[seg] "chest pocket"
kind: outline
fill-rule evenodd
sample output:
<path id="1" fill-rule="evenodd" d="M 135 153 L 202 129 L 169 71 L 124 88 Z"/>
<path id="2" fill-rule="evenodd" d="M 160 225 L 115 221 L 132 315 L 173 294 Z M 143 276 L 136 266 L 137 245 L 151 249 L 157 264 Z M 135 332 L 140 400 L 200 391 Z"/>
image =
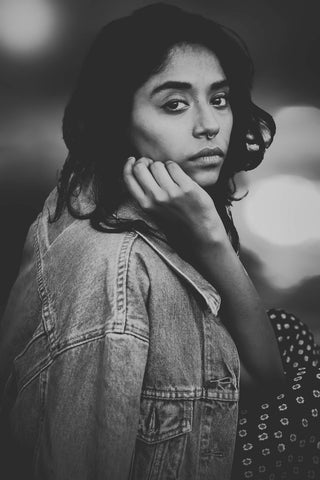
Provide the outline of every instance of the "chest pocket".
<path id="1" fill-rule="evenodd" d="M 150 444 L 160 442 L 192 431 L 192 422 L 193 404 L 192 400 L 166 400 L 150 398 L 142 398 L 140 408 L 140 416 L 138 432 L 138 439 Z"/>
<path id="2" fill-rule="evenodd" d="M 177 480 L 180 476 L 180 468 L 184 458 L 188 434 L 192 430 L 193 400 L 184 400 L 178 399 L 174 400 L 142 397 L 140 407 L 140 417 L 136 443 L 131 471 L 129 476 L 130 480 L 156 480 L 163 477 L 167 480 Z"/>

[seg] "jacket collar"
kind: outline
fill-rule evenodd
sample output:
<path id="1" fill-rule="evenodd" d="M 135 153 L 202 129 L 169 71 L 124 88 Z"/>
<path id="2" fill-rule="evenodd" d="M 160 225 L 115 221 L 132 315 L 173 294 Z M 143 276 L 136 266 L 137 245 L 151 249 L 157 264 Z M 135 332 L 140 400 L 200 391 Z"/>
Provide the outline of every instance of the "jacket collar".
<path id="1" fill-rule="evenodd" d="M 150 232 L 142 232 L 137 229 L 136 232 L 142 240 L 146 242 L 175 272 L 192 286 L 202 297 L 213 314 L 217 317 L 221 302 L 220 295 L 214 287 L 190 264 L 178 255 L 178 254 L 170 245 L 165 234 L 161 229 L 156 219 L 142 209 L 135 201 L 130 199 L 120 206 L 116 213 L 116 217 L 120 219 L 131 220 L 142 220 L 153 230 Z"/>
<path id="2" fill-rule="evenodd" d="M 117 219 L 130 220 L 142 220 L 151 230 L 151 232 L 142 232 L 137 229 L 135 230 L 139 237 L 151 247 L 177 274 L 191 285 L 202 297 L 213 314 L 217 317 L 221 302 L 220 296 L 216 289 L 189 263 L 179 256 L 177 252 L 170 245 L 165 234 L 156 219 L 148 213 L 143 210 L 135 200 L 131 199 L 126 199 L 114 214 Z M 94 210 L 94 203 L 92 199 L 92 195 L 90 187 L 81 191 L 80 195 L 74 198 L 74 206 L 83 214 L 88 213 Z M 55 188 L 47 200 L 47 206 L 53 208 L 56 202 L 57 196 L 57 192 Z"/>

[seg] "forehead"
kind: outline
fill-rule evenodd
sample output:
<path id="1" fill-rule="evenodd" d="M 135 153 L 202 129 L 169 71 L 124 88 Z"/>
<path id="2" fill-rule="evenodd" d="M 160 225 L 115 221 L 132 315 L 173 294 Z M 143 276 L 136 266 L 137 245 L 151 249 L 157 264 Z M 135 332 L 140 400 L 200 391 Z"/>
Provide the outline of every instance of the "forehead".
<path id="1" fill-rule="evenodd" d="M 161 71 L 154 75 L 148 81 L 153 84 L 170 79 L 185 81 L 192 83 L 196 82 L 199 78 L 206 79 L 211 82 L 222 80 L 226 78 L 223 70 L 217 57 L 212 51 L 201 45 L 183 45 L 173 47 L 170 52 L 164 66 Z"/>

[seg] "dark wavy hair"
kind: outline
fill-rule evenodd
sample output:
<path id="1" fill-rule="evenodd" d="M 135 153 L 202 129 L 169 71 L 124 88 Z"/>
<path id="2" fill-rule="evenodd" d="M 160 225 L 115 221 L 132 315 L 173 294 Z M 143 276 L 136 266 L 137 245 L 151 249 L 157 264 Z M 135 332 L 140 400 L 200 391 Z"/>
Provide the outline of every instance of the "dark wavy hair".
<path id="1" fill-rule="evenodd" d="M 252 102 L 251 97 L 253 66 L 247 47 L 237 34 L 230 29 L 200 15 L 187 12 L 175 6 L 160 3 L 147 6 L 135 11 L 129 16 L 113 21 L 102 28 L 93 43 L 86 57 L 75 89 L 66 107 L 63 120 L 63 137 L 69 152 L 58 181 L 58 199 L 53 222 L 59 218 L 65 206 L 75 218 L 89 218 L 94 228 L 101 229 L 101 225 L 115 226 L 114 212 L 123 200 L 122 175 L 124 164 L 129 156 L 136 154 L 127 134 L 131 115 L 133 97 L 138 88 L 142 86 L 152 74 L 162 71 L 174 46 L 189 44 L 203 45 L 217 56 L 227 78 L 230 89 L 230 102 L 233 115 L 233 125 L 228 154 L 221 171 L 218 182 L 211 193 L 220 214 L 228 229 L 232 227 L 225 213 L 226 206 L 230 205 L 236 191 L 234 176 L 238 171 L 254 169 L 262 160 L 266 149 L 272 141 L 275 131 L 275 125 L 271 116 Z M 75 209 L 72 200 L 89 180 L 92 184 L 94 210 L 85 215 Z"/>

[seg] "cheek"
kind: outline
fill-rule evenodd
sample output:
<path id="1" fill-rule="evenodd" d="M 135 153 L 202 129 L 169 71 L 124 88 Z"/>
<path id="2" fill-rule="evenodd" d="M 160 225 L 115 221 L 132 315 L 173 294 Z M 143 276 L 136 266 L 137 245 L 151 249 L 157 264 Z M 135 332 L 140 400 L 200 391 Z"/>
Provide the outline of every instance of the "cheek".
<path id="1" fill-rule="evenodd" d="M 148 156 L 157 161 L 167 161 L 168 159 L 175 160 L 178 156 L 177 148 L 179 144 L 177 141 L 177 133 L 167 121 L 163 120 L 159 120 L 159 118 L 145 118 L 141 119 L 136 119 L 132 126 L 131 133 L 131 140 L 134 146 L 142 156 Z"/>

